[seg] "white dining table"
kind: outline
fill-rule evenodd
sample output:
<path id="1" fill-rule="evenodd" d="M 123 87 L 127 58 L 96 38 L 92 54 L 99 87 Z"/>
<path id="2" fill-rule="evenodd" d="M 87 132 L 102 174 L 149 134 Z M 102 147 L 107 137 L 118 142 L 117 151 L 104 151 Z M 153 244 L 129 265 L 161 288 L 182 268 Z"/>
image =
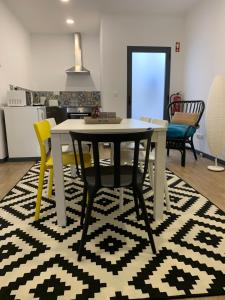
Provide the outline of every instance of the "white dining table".
<path id="1" fill-rule="evenodd" d="M 54 175 L 55 195 L 57 219 L 57 224 L 60 226 L 66 226 L 66 205 L 64 187 L 64 177 L 62 159 L 62 145 L 64 144 L 71 143 L 70 131 L 94 133 L 122 133 L 138 131 L 142 131 L 148 128 L 152 128 L 153 130 L 152 140 L 155 144 L 155 158 L 154 203 L 154 217 L 156 221 L 163 219 L 164 201 L 164 177 L 166 158 L 166 128 L 159 125 L 154 124 L 134 119 L 122 119 L 121 124 L 86 124 L 84 119 L 69 119 L 61 123 L 51 129 L 51 137 L 53 161 Z"/>

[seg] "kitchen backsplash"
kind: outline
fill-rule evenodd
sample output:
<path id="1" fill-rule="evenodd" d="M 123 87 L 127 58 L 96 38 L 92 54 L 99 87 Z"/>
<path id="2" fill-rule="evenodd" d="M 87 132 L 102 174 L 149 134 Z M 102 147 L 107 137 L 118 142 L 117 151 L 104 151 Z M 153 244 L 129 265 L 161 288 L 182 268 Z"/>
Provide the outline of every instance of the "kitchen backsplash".
<path id="1" fill-rule="evenodd" d="M 90 106 L 100 106 L 101 104 L 101 98 L 100 91 L 84 91 L 70 92 L 62 91 L 64 92 L 60 92 L 60 100 L 62 105 L 67 106 L 79 106 L 83 105 Z"/>
<path id="2" fill-rule="evenodd" d="M 19 90 L 24 90 L 32 92 L 33 96 L 33 103 L 36 104 L 42 104 L 49 105 L 49 100 L 58 100 L 59 105 L 62 106 L 101 106 L 101 96 L 100 91 L 72 91 L 74 92 L 66 91 L 34 91 L 28 90 L 28 89 L 16 86 L 10 85 L 10 90 L 16 89 Z M 44 99 L 44 104 L 43 102 Z"/>
<path id="3" fill-rule="evenodd" d="M 101 96 L 100 91 L 76 91 L 72 92 L 66 91 L 53 92 L 45 91 L 40 91 L 38 92 L 33 92 L 33 100 L 35 104 L 40 103 L 42 98 L 43 100 L 45 97 L 45 105 L 48 105 L 49 100 L 58 100 L 60 106 L 100 106 L 101 104 Z"/>

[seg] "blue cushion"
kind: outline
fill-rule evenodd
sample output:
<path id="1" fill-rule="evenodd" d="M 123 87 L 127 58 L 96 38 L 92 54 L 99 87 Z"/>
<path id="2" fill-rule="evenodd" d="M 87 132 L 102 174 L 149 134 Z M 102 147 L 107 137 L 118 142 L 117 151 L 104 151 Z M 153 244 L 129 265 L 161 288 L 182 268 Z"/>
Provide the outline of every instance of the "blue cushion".
<path id="1" fill-rule="evenodd" d="M 190 125 L 176 124 L 172 124 L 172 123 L 168 125 L 167 132 L 167 139 L 171 139 L 184 138 L 186 131 L 189 126 Z M 190 127 L 188 131 L 188 133 L 187 137 L 192 137 L 196 130 L 196 128 Z"/>

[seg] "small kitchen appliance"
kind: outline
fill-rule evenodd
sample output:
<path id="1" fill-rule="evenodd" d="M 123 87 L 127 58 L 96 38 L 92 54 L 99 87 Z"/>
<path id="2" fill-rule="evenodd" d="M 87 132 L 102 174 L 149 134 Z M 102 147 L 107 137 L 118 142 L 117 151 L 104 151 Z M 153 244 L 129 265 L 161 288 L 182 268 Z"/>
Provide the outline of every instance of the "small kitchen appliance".
<path id="1" fill-rule="evenodd" d="M 8 106 L 32 106 L 33 104 L 33 98 L 32 93 L 31 91 L 19 90 L 11 90 L 7 92 L 7 102 Z"/>

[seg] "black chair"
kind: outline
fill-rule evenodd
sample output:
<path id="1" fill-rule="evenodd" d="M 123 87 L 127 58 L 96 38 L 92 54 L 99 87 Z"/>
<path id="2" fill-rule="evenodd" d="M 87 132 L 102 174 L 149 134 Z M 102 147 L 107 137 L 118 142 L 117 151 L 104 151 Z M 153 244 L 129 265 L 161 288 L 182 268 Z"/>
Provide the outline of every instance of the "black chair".
<path id="1" fill-rule="evenodd" d="M 126 187 L 130 187 L 133 189 L 134 201 L 137 217 L 139 220 L 139 204 L 142 211 L 142 215 L 144 219 L 145 225 L 153 252 L 155 254 L 156 250 L 152 233 L 150 226 L 143 196 L 142 188 L 147 170 L 150 147 L 152 132 L 150 129 L 143 132 L 138 132 L 122 134 L 118 134 L 114 133 L 110 134 L 86 133 L 70 132 L 74 148 L 77 142 L 79 151 L 78 151 L 80 159 L 81 173 L 79 171 L 77 176 L 81 176 L 84 183 L 84 187 L 82 204 L 81 223 L 83 226 L 83 230 L 78 252 L 78 261 L 80 261 L 82 257 L 84 248 L 86 241 L 88 228 L 90 221 L 93 204 L 94 199 L 99 189 L 103 187 L 111 188 Z M 99 143 L 111 143 L 114 150 L 114 164 L 109 166 L 102 166 L 100 160 Z M 133 152 L 133 162 L 129 165 L 121 165 L 120 157 L 121 143 L 125 142 L 134 142 L 135 146 Z M 87 142 L 91 143 L 93 151 L 93 167 L 84 168 L 83 149 L 83 145 Z M 142 172 L 138 164 L 140 141 L 146 141 L 146 154 L 144 162 L 144 170 Z M 76 155 L 76 150 L 74 152 L 78 171 L 79 170 Z M 89 196 L 88 202 L 86 201 L 87 197 L 87 192 Z"/>
<path id="2" fill-rule="evenodd" d="M 186 157 L 186 144 L 189 144 L 192 151 L 196 160 L 197 158 L 196 152 L 194 147 L 193 138 L 196 131 L 199 126 L 199 123 L 204 111 L 205 107 L 205 103 L 201 100 L 191 100 L 189 101 L 181 101 L 173 102 L 168 105 L 168 110 L 169 124 L 167 130 L 167 142 L 166 140 L 167 153 L 169 156 L 169 149 L 175 149 L 180 150 L 181 154 L 181 164 L 184 168 Z M 176 121 L 175 123 L 175 117 L 177 112 L 180 113 L 184 113 L 182 118 L 182 114 L 180 114 L 180 123 Z"/>

